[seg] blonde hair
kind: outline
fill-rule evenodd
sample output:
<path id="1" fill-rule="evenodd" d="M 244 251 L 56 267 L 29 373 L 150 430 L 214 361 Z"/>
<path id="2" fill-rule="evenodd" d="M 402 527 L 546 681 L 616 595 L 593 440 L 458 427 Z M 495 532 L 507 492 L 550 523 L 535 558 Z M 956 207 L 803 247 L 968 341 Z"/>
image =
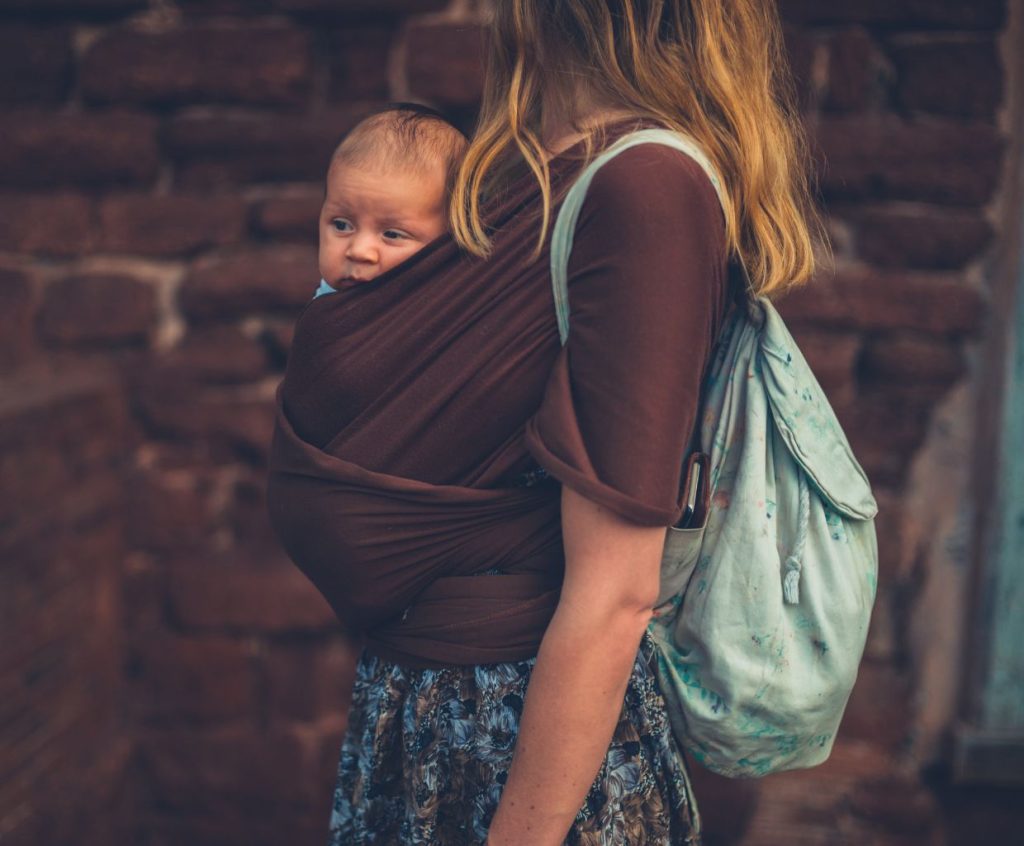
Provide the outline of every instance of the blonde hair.
<path id="1" fill-rule="evenodd" d="M 815 239 L 827 250 L 828 238 L 812 197 L 808 147 L 801 123 L 774 0 L 495 0 L 485 90 L 477 130 L 456 173 L 450 214 L 453 236 L 465 250 L 482 257 L 490 253 L 491 243 L 481 211 L 486 198 L 496 192 L 512 164 L 520 160 L 533 172 L 542 192 L 542 210 L 537 255 L 542 251 L 553 201 L 547 151 L 540 140 L 543 116 L 560 113 L 579 129 L 580 116 L 573 107 L 581 89 L 572 80 L 586 80 L 584 89 L 595 101 L 690 135 L 701 145 L 721 175 L 725 189 L 726 238 L 731 252 L 745 268 L 752 294 L 766 295 L 807 281 L 815 269 Z M 585 155 L 593 155 L 595 139 L 589 137 Z"/>

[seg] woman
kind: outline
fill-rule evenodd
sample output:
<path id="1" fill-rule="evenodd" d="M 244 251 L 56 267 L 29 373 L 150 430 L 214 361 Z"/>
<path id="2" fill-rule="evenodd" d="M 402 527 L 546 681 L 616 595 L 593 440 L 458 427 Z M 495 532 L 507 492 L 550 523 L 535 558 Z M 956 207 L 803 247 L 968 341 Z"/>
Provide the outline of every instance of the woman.
<path id="1" fill-rule="evenodd" d="M 657 593 L 664 532 L 681 516 L 680 473 L 696 423 L 703 371 L 732 299 L 749 293 L 766 294 L 805 280 L 812 272 L 811 206 L 774 3 L 759 0 L 495 0 L 486 92 L 478 129 L 454 185 L 451 236 L 442 237 L 370 285 L 310 303 L 300 317 L 279 400 L 268 497 L 272 520 L 289 552 L 349 624 L 368 635 L 357 673 L 335 795 L 331 837 L 334 844 L 699 844 L 700 823 L 683 758 L 669 730 L 645 631 Z M 560 348 L 550 288 L 548 234 L 558 202 L 586 160 L 623 133 L 646 125 L 685 130 L 703 146 L 726 183 L 726 214 L 701 168 L 677 151 L 649 144 L 626 151 L 597 174 L 579 220 L 569 271 L 572 332 Z"/>

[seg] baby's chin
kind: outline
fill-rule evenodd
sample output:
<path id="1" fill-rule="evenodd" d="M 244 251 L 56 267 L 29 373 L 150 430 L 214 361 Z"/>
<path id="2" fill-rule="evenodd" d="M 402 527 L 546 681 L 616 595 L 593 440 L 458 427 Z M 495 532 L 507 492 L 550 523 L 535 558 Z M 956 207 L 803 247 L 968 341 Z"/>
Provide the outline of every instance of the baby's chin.
<path id="1" fill-rule="evenodd" d="M 380 275 L 380 271 L 374 273 L 352 274 L 332 274 L 330 275 L 322 274 L 322 278 L 326 280 L 331 287 L 338 289 L 353 287 L 369 283 L 375 279 Z"/>

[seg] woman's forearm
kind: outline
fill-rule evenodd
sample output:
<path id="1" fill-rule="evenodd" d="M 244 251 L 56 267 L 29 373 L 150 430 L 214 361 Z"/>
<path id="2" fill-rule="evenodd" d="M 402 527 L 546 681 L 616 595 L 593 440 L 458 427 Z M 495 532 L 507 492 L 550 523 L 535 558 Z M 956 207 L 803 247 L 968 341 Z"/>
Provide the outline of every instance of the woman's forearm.
<path id="1" fill-rule="evenodd" d="M 599 771 L 610 744 L 621 711 L 628 680 L 650 612 L 620 610 L 603 615 L 560 604 L 543 638 L 527 689 L 513 760 L 499 806 L 491 825 L 486 846 L 560 846 Z"/>

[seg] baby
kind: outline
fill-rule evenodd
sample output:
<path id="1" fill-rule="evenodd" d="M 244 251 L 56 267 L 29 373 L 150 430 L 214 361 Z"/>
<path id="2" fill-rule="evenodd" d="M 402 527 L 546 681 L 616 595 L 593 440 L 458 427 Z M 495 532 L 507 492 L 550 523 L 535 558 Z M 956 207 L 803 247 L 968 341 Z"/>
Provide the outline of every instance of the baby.
<path id="1" fill-rule="evenodd" d="M 451 177 L 468 143 L 461 131 L 432 109 L 414 104 L 398 104 L 363 120 L 346 135 L 333 154 L 327 173 L 325 196 L 319 220 L 319 269 L 322 279 L 315 296 L 331 293 L 343 287 L 368 282 L 405 260 L 446 231 L 447 203 Z"/>

